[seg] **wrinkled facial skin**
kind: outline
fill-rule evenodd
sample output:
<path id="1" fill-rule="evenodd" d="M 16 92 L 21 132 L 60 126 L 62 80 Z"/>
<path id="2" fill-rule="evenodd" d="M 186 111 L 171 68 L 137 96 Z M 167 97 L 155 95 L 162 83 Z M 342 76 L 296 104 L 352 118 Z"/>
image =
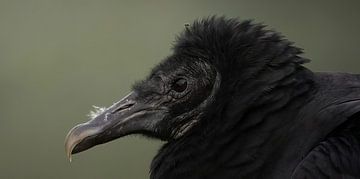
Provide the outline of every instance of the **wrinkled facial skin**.
<path id="1" fill-rule="evenodd" d="M 108 142 L 117 138 L 131 134 L 141 134 L 167 141 L 176 139 L 182 136 L 196 124 L 200 119 L 202 109 L 210 102 L 215 89 L 214 85 L 218 78 L 217 71 L 203 60 L 183 57 L 178 57 L 172 56 L 156 67 L 152 71 L 148 78 L 141 82 L 135 83 L 133 90 L 130 94 L 103 111 L 88 122 L 78 125 L 69 131 L 65 141 L 65 147 L 69 158 L 72 154 L 86 150 L 96 145 Z"/>
<path id="2" fill-rule="evenodd" d="M 184 62 L 180 59 L 175 58 L 171 58 L 166 61 L 155 68 L 147 80 L 134 85 L 134 91 L 143 96 L 140 99 L 158 102 L 158 105 L 166 109 L 168 113 L 163 120 L 160 120 L 155 130 L 147 135 L 164 140 L 170 140 L 181 136 L 185 131 L 183 130 L 188 130 L 192 123 L 199 119 L 200 111 L 200 104 L 207 100 L 213 89 L 216 75 L 216 71 L 209 66 L 206 62 L 199 60 L 192 59 Z"/>

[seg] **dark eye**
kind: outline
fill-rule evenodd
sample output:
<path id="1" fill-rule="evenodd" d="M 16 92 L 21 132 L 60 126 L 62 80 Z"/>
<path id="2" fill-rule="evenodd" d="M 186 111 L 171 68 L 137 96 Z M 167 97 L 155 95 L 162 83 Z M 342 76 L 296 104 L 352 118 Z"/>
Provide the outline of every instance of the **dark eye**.
<path id="1" fill-rule="evenodd" d="M 184 91 L 187 87 L 187 83 L 186 79 L 182 78 L 177 79 L 173 84 L 172 87 L 173 90 L 179 93 Z"/>

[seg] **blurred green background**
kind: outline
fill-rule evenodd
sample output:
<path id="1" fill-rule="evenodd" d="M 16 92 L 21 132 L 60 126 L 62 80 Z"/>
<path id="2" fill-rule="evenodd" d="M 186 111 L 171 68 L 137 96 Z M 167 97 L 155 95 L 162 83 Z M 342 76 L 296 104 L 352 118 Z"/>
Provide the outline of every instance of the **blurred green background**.
<path id="1" fill-rule="evenodd" d="M 73 162 L 69 163 L 65 155 L 63 143 L 67 131 L 76 124 L 87 120 L 86 116 L 92 105 L 107 106 L 128 93 L 134 81 L 142 79 L 150 70 L 152 66 L 171 53 L 170 48 L 176 34 L 184 28 L 183 24 L 198 18 L 216 14 L 245 19 L 251 19 L 268 24 L 270 28 L 281 32 L 298 46 L 305 49 L 305 56 L 313 60 L 307 67 L 317 71 L 339 71 L 360 73 L 359 49 L 360 35 L 360 1 L 355 0 L 341 1 L 334 0 L 320 1 L 296 1 L 292 0 L 274 1 L 256 1 L 252 0 L 242 1 L 192 1 L 188 0 L 178 1 L 122 1 L 70 0 L 66 1 L 54 0 L 0 0 L 0 148 L 0 178 L 104 178 L 109 179 L 116 178 L 139 179 L 148 178 L 149 164 L 162 142 L 147 139 L 137 136 L 129 136 L 104 145 L 99 146 L 75 156 Z"/>

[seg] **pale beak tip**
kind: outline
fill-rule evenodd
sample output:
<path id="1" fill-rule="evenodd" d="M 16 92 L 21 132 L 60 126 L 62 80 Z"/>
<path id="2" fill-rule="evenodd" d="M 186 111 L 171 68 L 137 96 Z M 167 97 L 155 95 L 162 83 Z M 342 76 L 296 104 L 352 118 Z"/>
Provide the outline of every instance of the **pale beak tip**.
<path id="1" fill-rule="evenodd" d="M 71 164 L 72 160 L 72 151 L 75 146 L 75 145 L 77 141 L 73 141 L 75 140 L 71 137 L 71 130 L 66 137 L 65 142 L 65 152 L 68 159 Z"/>
<path id="2" fill-rule="evenodd" d="M 68 152 L 67 155 L 67 157 L 70 163 L 72 162 L 72 156 L 71 152 Z"/>

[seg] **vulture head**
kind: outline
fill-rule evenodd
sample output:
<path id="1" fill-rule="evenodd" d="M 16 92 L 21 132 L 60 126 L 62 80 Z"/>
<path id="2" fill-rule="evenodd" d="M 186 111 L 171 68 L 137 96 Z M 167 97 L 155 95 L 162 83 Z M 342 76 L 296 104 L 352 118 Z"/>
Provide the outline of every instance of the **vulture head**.
<path id="1" fill-rule="evenodd" d="M 175 140 L 186 134 L 198 122 L 202 120 L 205 110 L 214 102 L 214 98 L 220 83 L 220 76 L 214 67 L 203 59 L 189 56 L 184 56 L 179 54 L 171 56 L 155 68 L 150 75 L 143 81 L 137 83 L 133 86 L 133 90 L 125 97 L 108 108 L 98 109 L 99 112 L 94 112 L 93 119 L 85 123 L 75 126 L 70 132 L 66 140 L 66 147 L 68 154 L 81 152 L 96 145 L 104 143 L 129 134 L 141 134 L 167 141 Z"/>
<path id="2" fill-rule="evenodd" d="M 177 38 L 172 53 L 153 69 L 149 76 L 134 85 L 132 91 L 126 96 L 111 106 L 103 109 L 86 123 L 80 124 L 71 129 L 67 136 L 65 144 L 68 156 L 84 151 L 94 146 L 105 143 L 130 134 L 141 134 L 162 140 L 167 141 L 153 161 L 151 168 L 152 178 L 164 178 L 189 177 L 191 173 L 198 176 L 212 175 L 216 176 L 212 169 L 220 170 L 224 163 L 234 167 L 255 159 L 263 159 L 247 168 L 243 168 L 240 172 L 250 172 L 272 155 L 275 149 L 280 152 L 280 147 L 290 142 L 293 134 L 287 129 L 290 119 L 278 109 L 286 109 L 289 114 L 307 102 L 305 98 L 299 98 L 310 94 L 313 80 L 312 73 L 302 66 L 307 60 L 299 56 L 302 52 L 276 32 L 264 29 L 264 25 L 254 23 L 250 21 L 242 21 L 220 17 L 210 17 L 187 25 L 184 30 Z M 238 163 L 230 163 L 235 157 Z M 229 176 L 237 176 L 230 172 Z M 293 107 L 286 107 L 291 103 Z M 237 150 L 226 149 L 230 147 Z M 291 101 L 296 98 L 295 102 Z"/>

